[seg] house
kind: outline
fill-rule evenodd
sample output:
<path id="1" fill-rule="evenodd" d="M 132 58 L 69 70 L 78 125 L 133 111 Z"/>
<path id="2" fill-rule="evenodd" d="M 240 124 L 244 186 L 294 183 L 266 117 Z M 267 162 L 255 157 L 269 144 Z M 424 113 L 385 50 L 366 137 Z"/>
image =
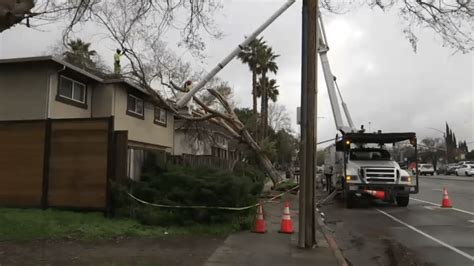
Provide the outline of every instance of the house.
<path id="1" fill-rule="evenodd" d="M 174 144 L 174 117 L 164 108 L 153 103 L 147 91 L 132 82 L 119 78 L 107 79 L 81 69 L 53 56 L 41 56 L 37 57 L 0 59 L 0 121 L 16 121 L 62 119 L 92 119 L 108 117 L 112 117 L 113 131 L 125 133 L 128 148 L 127 161 L 127 175 L 134 179 L 139 177 L 145 151 L 151 150 L 164 154 L 173 152 Z"/>
<path id="2" fill-rule="evenodd" d="M 223 159 L 232 160 L 237 157 L 237 152 L 231 136 L 226 131 L 215 124 L 208 121 L 186 121 L 178 118 L 175 122 L 175 129 L 174 146 L 173 155 L 184 155 L 210 156 Z"/>

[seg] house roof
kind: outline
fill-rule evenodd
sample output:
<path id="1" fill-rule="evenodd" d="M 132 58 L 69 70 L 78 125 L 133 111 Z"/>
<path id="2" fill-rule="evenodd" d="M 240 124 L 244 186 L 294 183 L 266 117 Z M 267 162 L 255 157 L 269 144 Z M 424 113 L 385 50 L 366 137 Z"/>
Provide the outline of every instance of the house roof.
<path id="1" fill-rule="evenodd" d="M 61 59 L 54 56 L 49 55 L 47 56 L 28 57 L 16 58 L 10 58 L 0 59 L 0 64 L 13 64 L 17 63 L 40 62 L 44 62 L 51 61 L 68 68 L 85 76 L 94 80 L 105 84 L 122 83 L 127 85 L 143 93 L 149 95 L 148 91 L 137 84 L 122 78 L 113 78 L 105 79 L 98 76 L 78 67 L 67 62 Z"/>

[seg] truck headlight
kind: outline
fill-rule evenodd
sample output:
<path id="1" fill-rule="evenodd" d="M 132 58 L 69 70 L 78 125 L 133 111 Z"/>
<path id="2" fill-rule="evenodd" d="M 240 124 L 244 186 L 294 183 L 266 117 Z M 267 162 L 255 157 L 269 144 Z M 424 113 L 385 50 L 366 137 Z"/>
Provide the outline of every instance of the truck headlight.
<path id="1" fill-rule="evenodd" d="M 412 177 L 410 176 L 401 176 L 400 179 L 400 181 L 405 182 L 411 183 Z"/>
<path id="2" fill-rule="evenodd" d="M 359 179 L 357 175 L 347 175 L 346 177 L 346 181 L 355 181 Z"/>

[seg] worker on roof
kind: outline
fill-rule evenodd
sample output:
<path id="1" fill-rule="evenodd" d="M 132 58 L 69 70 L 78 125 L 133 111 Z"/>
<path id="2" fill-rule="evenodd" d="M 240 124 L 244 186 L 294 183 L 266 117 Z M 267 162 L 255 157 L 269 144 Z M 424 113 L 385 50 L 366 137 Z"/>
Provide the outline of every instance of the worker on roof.
<path id="1" fill-rule="evenodd" d="M 118 75 L 120 75 L 121 71 L 121 64 L 120 66 L 121 55 L 125 54 L 120 49 L 116 49 L 116 53 L 114 55 L 114 73 Z"/>

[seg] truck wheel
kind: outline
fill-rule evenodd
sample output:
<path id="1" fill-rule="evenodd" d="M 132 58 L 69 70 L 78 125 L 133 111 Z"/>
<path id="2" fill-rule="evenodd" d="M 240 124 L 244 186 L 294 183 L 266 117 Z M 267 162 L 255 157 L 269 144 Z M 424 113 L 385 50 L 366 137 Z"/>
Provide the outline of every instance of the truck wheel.
<path id="1" fill-rule="evenodd" d="M 354 203 L 355 199 L 354 195 L 351 193 L 347 193 L 345 199 L 345 207 L 348 209 L 350 209 L 354 207 Z"/>
<path id="2" fill-rule="evenodd" d="M 409 203 L 409 196 L 398 196 L 396 197 L 397 205 L 400 207 L 406 207 Z"/>

